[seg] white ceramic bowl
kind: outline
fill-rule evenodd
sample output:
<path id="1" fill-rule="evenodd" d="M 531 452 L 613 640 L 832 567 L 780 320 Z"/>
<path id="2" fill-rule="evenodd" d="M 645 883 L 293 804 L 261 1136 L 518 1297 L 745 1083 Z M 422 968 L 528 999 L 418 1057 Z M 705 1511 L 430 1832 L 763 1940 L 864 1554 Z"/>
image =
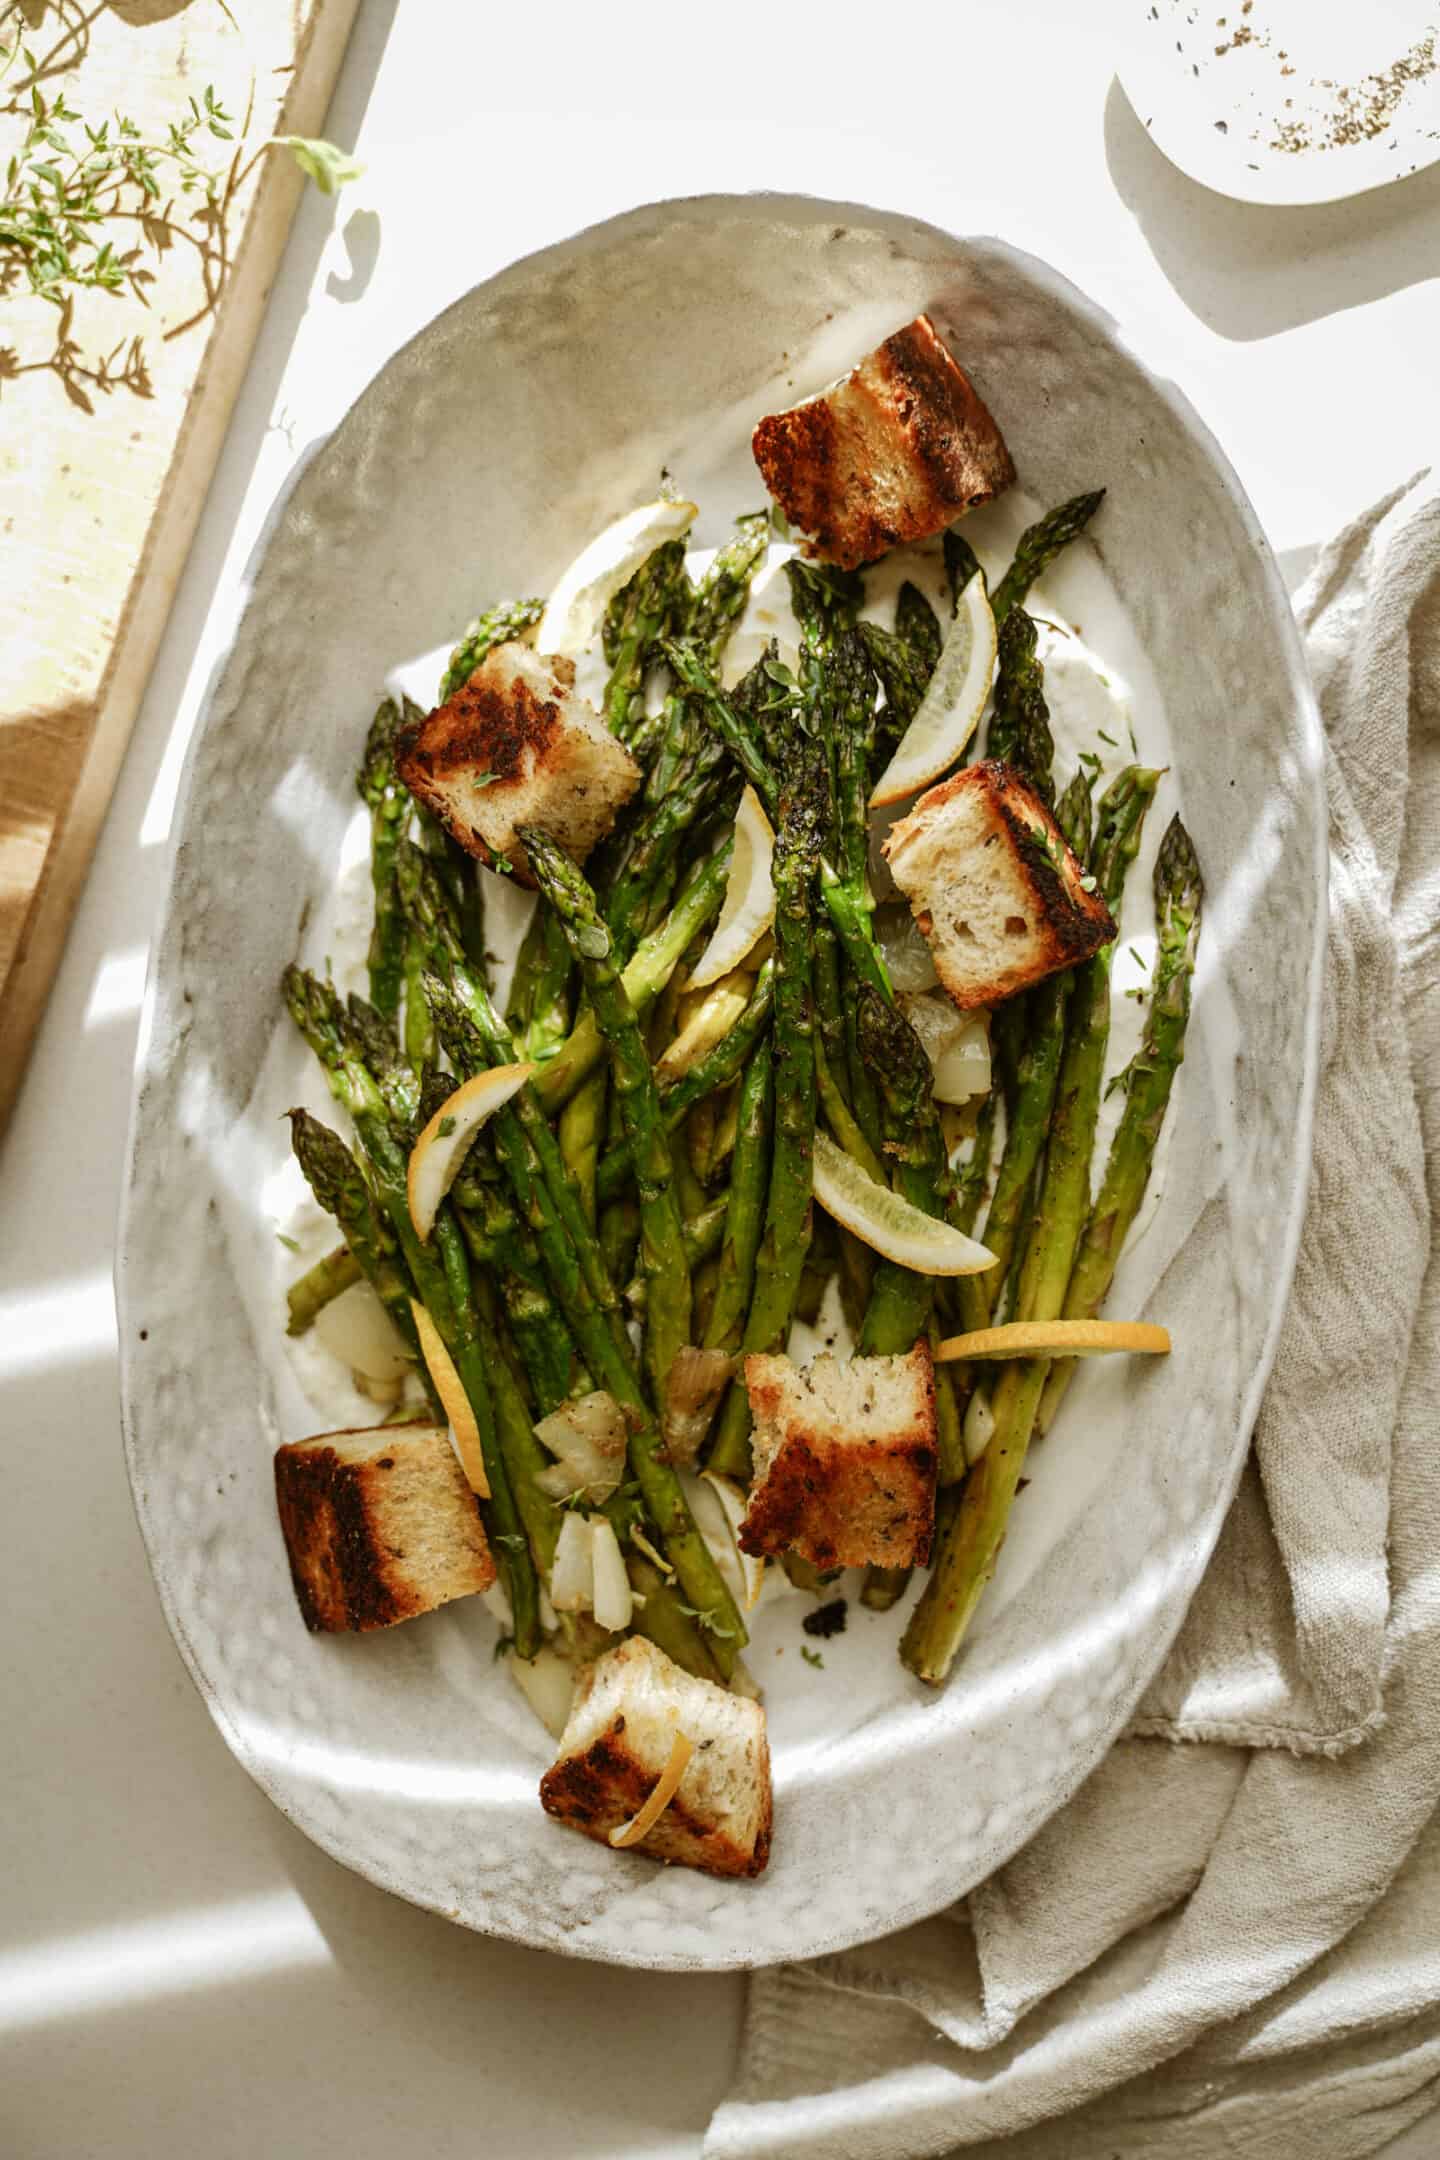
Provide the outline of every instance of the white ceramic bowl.
<path id="1" fill-rule="evenodd" d="M 488 1932 L 617 1962 L 698 1969 L 767 1962 L 839 1948 L 937 1910 L 1001 1863 L 1078 1785 L 1122 1727 L 1180 1622 L 1235 1487 L 1275 1335 L 1303 1205 L 1315 1045 L 1323 857 L 1318 727 L 1287 602 L 1264 538 L 1225 460 L 1176 389 L 1149 374 L 1115 326 L 1052 270 L 994 240 L 958 240 L 910 219 L 810 199 L 723 197 L 644 208 L 516 265 L 459 302 L 393 359 L 301 475 L 276 520 L 190 762 L 169 897 L 148 991 L 120 1266 L 126 1445 L 136 1504 L 163 1605 L 182 1654 L 234 1753 L 291 1819 L 334 1855 L 385 1887 Z M 310 1639 L 299 1625 L 274 1512 L 269 1453 L 312 1426 L 283 1356 L 280 1312 L 255 1309 L 255 1247 L 274 1236 L 255 1198 L 285 1149 L 277 979 L 332 885 L 364 713 L 393 662 L 440 644 L 489 597 L 545 587 L 577 543 L 671 468 L 704 506 L 707 538 L 759 493 L 747 449 L 753 418 L 832 374 L 922 307 L 935 314 L 998 415 L 1031 493 L 1052 502 L 1102 478 L 1111 488 L 1097 544 L 1154 664 L 1176 743 L 1184 808 L 1208 876 L 1204 961 L 1160 1221 L 1122 1271 L 1114 1309 L 1164 1312 L 1178 1347 L 1143 1373 L 1112 1360 L 1110 1418 L 1080 1418 L 1045 1444 L 1001 1568 L 949 1689 L 927 1695 L 894 1662 L 892 1625 L 868 1616 L 802 1695 L 797 1657 L 772 1662 L 777 1829 L 771 1869 L 755 1884 L 723 1884 L 600 1848 L 550 1825 L 535 1800 L 546 1737 L 477 1648 L 476 1619 L 458 1607 L 376 1638 Z"/>

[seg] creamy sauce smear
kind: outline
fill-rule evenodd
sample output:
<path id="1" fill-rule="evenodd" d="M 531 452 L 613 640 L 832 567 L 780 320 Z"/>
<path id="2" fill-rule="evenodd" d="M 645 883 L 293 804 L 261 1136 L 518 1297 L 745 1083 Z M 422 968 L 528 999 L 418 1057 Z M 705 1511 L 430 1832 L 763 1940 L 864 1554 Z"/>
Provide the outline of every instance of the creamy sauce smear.
<path id="1" fill-rule="evenodd" d="M 1114 954 L 1107 1082 L 1139 1048 L 1156 945 L 1151 874 L 1160 837 L 1179 804 L 1169 734 L 1156 682 L 1127 615 L 1093 551 L 1082 539 L 1034 587 L 1025 605 L 1037 620 L 1054 741 L 1057 796 L 1075 771 L 1081 751 L 1100 758 L 1095 800 L 1123 767 L 1137 759 L 1165 769 L 1127 885 Z M 330 968 L 338 989 L 364 991 L 371 910 L 368 816 L 359 808 L 346 836 L 330 906 L 307 938 L 306 964 Z M 263 1183 L 259 1204 L 276 1231 L 272 1312 L 283 1316 L 285 1288 L 335 1243 L 335 1225 L 318 1209 L 292 1159 Z M 798 659 L 799 634 L 783 566 L 795 548 L 775 541 L 728 644 L 722 674 L 731 688 L 775 638 L 787 666 Z M 375 1424 L 380 1413 L 313 1333 L 285 1340 L 292 1373 L 306 1400 L 334 1427 Z M 894 554 L 865 572 L 865 617 L 892 628 L 899 589 L 908 578 L 921 589 L 946 625 L 951 609 L 939 540 Z M 1045 507 L 1014 489 L 998 502 L 969 515 L 964 528 L 993 586 L 1007 567 L 1020 534 Z M 502 1005 L 533 898 L 506 881 L 484 872 L 488 944 L 497 956 L 496 991 Z M 448 645 L 395 667 L 386 686 L 430 707 L 450 652 Z M 797 1325 L 793 1349 L 802 1359 L 825 1347 L 848 1350 L 849 1340 L 833 1284 L 814 1329 Z M 1126 1247 L 1145 1235 L 1162 1197 L 1168 1140 L 1176 1115 L 1172 1104 L 1143 1206 Z M 1103 1099 L 1092 1175 L 1097 1186 L 1124 1100 L 1118 1089 Z M 577 689 L 598 703 L 608 673 L 598 642 L 577 660 Z M 322 1077 L 314 1071 L 303 1098 L 319 1115 L 336 1120 Z M 293 1046 L 283 1030 L 270 1051 L 288 1077 L 293 1067 Z M 714 549 L 694 549 L 686 559 L 697 576 L 709 563 Z"/>

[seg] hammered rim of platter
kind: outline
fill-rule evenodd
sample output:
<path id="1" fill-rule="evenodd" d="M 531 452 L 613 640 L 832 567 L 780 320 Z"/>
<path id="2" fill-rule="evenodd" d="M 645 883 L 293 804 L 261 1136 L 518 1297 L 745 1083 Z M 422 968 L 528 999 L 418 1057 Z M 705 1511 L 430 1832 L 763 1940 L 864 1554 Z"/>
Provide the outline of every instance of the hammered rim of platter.
<path id="1" fill-rule="evenodd" d="M 1319 724 L 1285 591 L 1253 512 L 1219 449 L 1176 386 L 1147 371 L 1127 334 L 1053 269 L 993 238 L 958 239 L 914 218 L 805 197 L 725 195 L 647 205 L 518 262 L 456 302 L 390 360 L 278 504 L 245 590 L 225 595 L 235 634 L 190 750 L 173 837 L 169 891 L 147 985 L 117 1267 L 125 1448 L 137 1514 L 167 1622 L 227 1745 L 286 1816 L 331 1855 L 384 1888 L 483 1932 L 608 1962 L 698 1972 L 835 1952 L 936 1912 L 992 1872 L 1071 1796 L 1123 1728 L 1178 1629 L 1234 1493 L 1275 1344 L 1303 1217 L 1318 1036 L 1326 861 Z M 334 873 L 361 717 L 396 656 L 440 645 L 490 592 L 543 588 L 575 546 L 667 465 L 722 519 L 759 501 L 747 440 L 755 416 L 813 388 L 922 307 L 933 313 L 999 418 L 1030 490 L 1056 501 L 1101 477 L 1111 488 L 1099 554 L 1157 670 L 1211 902 L 1179 1117 L 1156 1228 L 1116 1282 L 1127 1316 L 1170 1325 L 1175 1354 L 1103 1383 L 1120 1391 L 1079 1439 L 1049 1438 L 1017 1536 L 948 1689 L 927 1692 L 901 1668 L 856 1710 L 818 1675 L 802 1721 L 771 1718 L 777 1830 L 770 1870 L 753 1883 L 722 1882 L 595 1845 L 549 1822 L 535 1791 L 552 1748 L 522 1700 L 484 1669 L 460 1607 L 366 1638 L 309 1638 L 298 1619 L 274 1514 L 270 1452 L 301 1432 L 274 1315 L 250 1289 L 255 1185 L 285 1145 L 260 1080 L 279 1023 L 277 979 Z M 633 322 L 664 315 L 667 337 L 634 339 Z"/>

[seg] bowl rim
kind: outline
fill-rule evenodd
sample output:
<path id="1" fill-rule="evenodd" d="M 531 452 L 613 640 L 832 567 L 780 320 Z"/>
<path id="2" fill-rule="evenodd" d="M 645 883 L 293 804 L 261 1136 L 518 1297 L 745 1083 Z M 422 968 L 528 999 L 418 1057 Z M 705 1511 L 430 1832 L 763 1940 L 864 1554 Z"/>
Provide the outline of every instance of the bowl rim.
<path id="1" fill-rule="evenodd" d="M 1150 363 L 1129 328 L 1043 259 L 995 235 L 958 233 L 910 212 L 785 190 L 754 190 L 656 198 L 558 237 L 543 247 L 510 259 L 421 324 L 382 361 L 333 428 L 304 446 L 276 491 L 252 550 L 226 601 L 223 647 L 208 678 L 182 764 L 167 845 L 164 896 L 156 915 L 136 1048 L 113 1272 L 117 1307 L 122 1438 L 132 1505 L 167 1626 L 192 1681 L 233 1756 L 288 1821 L 339 1863 L 379 1887 L 482 1934 L 611 1966 L 694 1973 L 753 1970 L 780 1960 L 727 1946 L 705 1960 L 595 1942 L 578 1930 L 539 1944 L 526 1929 L 442 1904 L 353 1853 L 316 1823 L 299 1819 L 282 1773 L 250 1749 L 228 1706 L 212 1687 L 172 1589 L 162 1550 L 151 1537 L 135 1382 L 136 1342 L 128 1275 L 132 1227 L 145 1206 L 141 1174 L 146 1100 L 153 1073 L 160 956 L 174 905 L 179 855 L 189 825 L 198 764 L 258 570 L 294 490 L 315 457 L 351 423 L 396 361 L 481 292 L 574 255 L 667 223 L 794 214 L 879 230 L 895 224 L 1020 270 L 1031 285 L 1122 350 L 1212 468 L 1252 550 L 1263 599 L 1293 709 L 1302 753 L 1297 804 L 1309 790 L 1315 896 L 1292 1159 L 1295 1166 L 1284 1232 L 1273 1248 L 1271 1312 L 1241 1408 L 1213 1520 L 1175 1567 L 1175 1584 L 1138 1681 L 1109 1697 L 1097 1737 L 1072 1753 L 1059 1786 L 1048 1781 L 1039 1805 L 1018 1810 L 991 1863 L 991 1874 L 1007 1863 L 1072 1797 L 1122 1733 L 1141 1695 L 1168 1654 L 1212 1554 L 1237 1489 L 1285 1317 L 1309 1196 L 1309 1168 L 1319 1065 L 1324 956 L 1328 925 L 1328 856 L 1323 731 L 1295 616 L 1268 537 L 1223 448 L 1178 384 Z M 931 1917 L 965 1894 L 943 1884 L 888 1913 L 881 1928 L 863 1917 L 789 1953 L 806 1958 L 836 1953 Z M 738 1886 L 746 1897 L 764 1897 L 763 1879 Z"/>

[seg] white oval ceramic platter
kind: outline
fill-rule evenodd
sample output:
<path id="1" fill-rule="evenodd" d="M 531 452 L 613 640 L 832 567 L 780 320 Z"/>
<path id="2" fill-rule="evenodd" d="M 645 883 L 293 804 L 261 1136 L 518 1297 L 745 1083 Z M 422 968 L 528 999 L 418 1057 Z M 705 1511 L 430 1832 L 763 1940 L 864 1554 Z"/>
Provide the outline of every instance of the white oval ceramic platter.
<path id="1" fill-rule="evenodd" d="M 1323 906 L 1319 732 L 1290 614 L 1268 547 L 1226 462 L 1176 389 L 1148 374 L 1114 324 L 1050 269 L 994 240 L 959 240 L 903 217 L 794 197 L 720 197 L 646 207 L 515 265 L 459 302 L 395 356 L 304 470 L 275 519 L 189 763 L 169 897 L 147 996 L 119 1273 L 127 1451 L 139 1518 L 171 1630 L 231 1749 L 288 1816 L 325 1849 L 377 1883 L 480 1930 L 614 1962 L 688 1969 L 752 1965 L 841 1948 L 937 1910 L 1000 1864 L 1072 1793 L 1122 1727 L 1182 1618 L 1238 1478 L 1291 1269 L 1305 1190 Z M 761 498 L 747 443 L 755 418 L 819 386 L 921 308 L 930 310 L 1002 423 L 1028 493 L 1048 503 L 1108 483 L 1095 548 L 1153 667 L 1209 892 L 1195 1015 L 1158 1218 L 1122 1267 L 1111 1309 L 1171 1325 L 1174 1356 L 1088 1372 L 1032 1470 L 999 1571 L 948 1689 L 927 1693 L 896 1662 L 897 1619 L 858 1608 L 819 1672 L 801 1660 L 797 1610 L 769 1619 L 753 1664 L 768 1698 L 776 1791 L 774 1857 L 756 1883 L 723 1883 L 600 1847 L 549 1823 L 535 1792 L 551 1743 L 491 1656 L 495 1626 L 474 1600 L 365 1639 L 307 1637 L 296 1610 L 274 1511 L 271 1450 L 317 1427 L 284 1347 L 263 1193 L 285 1159 L 287 1102 L 324 1099 L 278 1005 L 278 977 L 330 906 L 367 711 L 395 662 L 436 648 L 495 596 L 540 591 L 602 522 L 653 493 L 662 467 L 702 505 L 702 543 Z"/>
<path id="2" fill-rule="evenodd" d="M 1111 19 L 1118 38 L 1117 72 L 1135 112 L 1164 153 L 1190 177 L 1225 195 L 1263 205 L 1309 205 L 1337 200 L 1403 179 L 1440 159 L 1440 0 L 1366 0 L 1365 6 L 1328 0 L 1129 0 Z"/>

